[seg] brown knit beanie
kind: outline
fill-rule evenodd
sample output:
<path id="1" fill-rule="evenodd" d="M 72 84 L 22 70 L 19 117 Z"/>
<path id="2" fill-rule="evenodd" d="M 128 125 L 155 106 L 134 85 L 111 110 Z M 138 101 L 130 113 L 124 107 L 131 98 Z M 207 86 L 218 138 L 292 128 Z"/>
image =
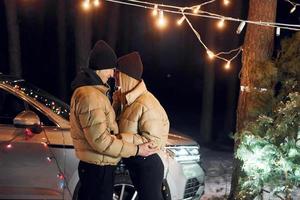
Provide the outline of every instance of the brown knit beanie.
<path id="1" fill-rule="evenodd" d="M 90 53 L 89 58 L 89 66 L 87 66 L 91 69 L 96 70 L 110 69 L 115 68 L 117 57 L 114 51 L 107 43 L 102 40 L 99 40 L 94 46 Z"/>
<path id="2" fill-rule="evenodd" d="M 137 80 L 141 80 L 142 75 L 143 71 L 143 65 L 140 56 L 138 52 L 133 52 L 131 53 L 121 57 L 117 60 L 117 69 L 121 72 Z"/>

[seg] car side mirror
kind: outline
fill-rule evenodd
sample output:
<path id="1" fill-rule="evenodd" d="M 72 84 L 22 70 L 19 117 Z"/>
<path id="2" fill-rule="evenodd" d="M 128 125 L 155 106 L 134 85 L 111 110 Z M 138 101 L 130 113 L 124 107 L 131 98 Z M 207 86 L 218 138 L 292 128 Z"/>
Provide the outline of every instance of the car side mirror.
<path id="1" fill-rule="evenodd" d="M 25 110 L 18 114 L 13 120 L 14 126 L 18 128 L 27 128 L 31 130 L 32 132 L 33 133 L 38 134 L 42 131 L 41 122 L 40 124 L 40 119 L 37 114 L 32 111 L 28 110 Z"/>

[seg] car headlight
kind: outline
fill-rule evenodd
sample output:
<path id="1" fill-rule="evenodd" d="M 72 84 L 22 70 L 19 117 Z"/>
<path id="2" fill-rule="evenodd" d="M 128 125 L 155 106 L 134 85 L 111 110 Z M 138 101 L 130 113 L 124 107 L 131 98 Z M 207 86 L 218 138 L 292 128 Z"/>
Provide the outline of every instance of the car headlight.
<path id="1" fill-rule="evenodd" d="M 194 145 L 192 146 L 168 146 L 166 147 L 167 151 L 170 155 L 172 157 L 177 161 L 180 162 L 199 162 L 200 160 L 200 154 L 199 147 L 198 145 Z"/>

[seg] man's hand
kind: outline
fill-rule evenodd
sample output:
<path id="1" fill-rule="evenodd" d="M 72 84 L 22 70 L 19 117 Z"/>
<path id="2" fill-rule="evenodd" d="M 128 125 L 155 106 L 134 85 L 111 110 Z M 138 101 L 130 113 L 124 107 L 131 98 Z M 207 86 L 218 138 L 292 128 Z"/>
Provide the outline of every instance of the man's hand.
<path id="1" fill-rule="evenodd" d="M 148 142 L 143 144 L 137 145 L 139 146 L 139 150 L 137 155 L 141 156 L 146 157 L 153 154 L 157 153 L 159 150 L 160 149 L 156 147 L 154 148 L 153 149 L 153 144 L 152 142 Z"/>

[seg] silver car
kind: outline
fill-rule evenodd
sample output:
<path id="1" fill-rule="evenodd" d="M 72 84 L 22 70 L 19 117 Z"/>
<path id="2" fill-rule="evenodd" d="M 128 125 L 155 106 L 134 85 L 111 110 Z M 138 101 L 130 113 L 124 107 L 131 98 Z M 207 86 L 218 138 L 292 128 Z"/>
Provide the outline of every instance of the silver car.
<path id="1" fill-rule="evenodd" d="M 10 76 L 4 75 L 0 73 L 0 199 L 77 199 L 77 192 L 80 184 L 77 172 L 78 160 L 75 156 L 72 140 L 70 136 L 69 111 L 69 106 L 60 100 L 23 80 Z M 165 151 L 159 154 L 163 161 L 165 169 L 162 191 L 165 200 L 188 200 L 199 199 L 204 191 L 204 173 L 200 163 L 200 158 L 199 145 L 194 141 L 186 136 L 170 133 Z M 130 200 L 138 199 L 138 195 L 130 180 L 128 171 L 121 161 L 116 171 L 114 190 L 114 199 L 119 200 L 132 199 Z"/>

